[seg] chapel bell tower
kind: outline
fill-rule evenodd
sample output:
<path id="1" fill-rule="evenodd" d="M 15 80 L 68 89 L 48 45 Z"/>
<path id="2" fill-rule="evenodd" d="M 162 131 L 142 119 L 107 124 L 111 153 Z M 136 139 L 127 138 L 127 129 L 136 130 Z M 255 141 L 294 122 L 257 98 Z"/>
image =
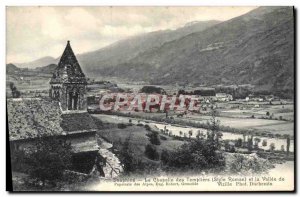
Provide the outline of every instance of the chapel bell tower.
<path id="1" fill-rule="evenodd" d="M 68 41 L 65 49 L 62 55 L 57 67 L 54 72 L 50 82 L 50 86 L 51 86 L 49 94 L 52 99 L 60 102 L 61 107 L 63 111 L 76 110 L 86 110 L 86 104 L 85 97 L 86 87 L 87 83 L 86 78 L 74 54 L 69 41 Z"/>

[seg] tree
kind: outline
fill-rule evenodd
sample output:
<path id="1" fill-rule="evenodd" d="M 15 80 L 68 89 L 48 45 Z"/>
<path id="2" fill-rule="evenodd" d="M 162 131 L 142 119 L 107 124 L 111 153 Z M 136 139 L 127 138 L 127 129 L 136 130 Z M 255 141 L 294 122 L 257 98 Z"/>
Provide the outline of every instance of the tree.
<path id="1" fill-rule="evenodd" d="M 258 149 L 258 145 L 260 141 L 261 143 L 261 139 L 257 137 L 255 138 L 254 139 L 254 145 L 255 149 Z"/>
<path id="2" fill-rule="evenodd" d="M 267 146 L 267 139 L 264 139 L 262 142 L 262 146 L 265 146 L 263 147 Z"/>
<path id="3" fill-rule="evenodd" d="M 190 139 L 193 134 L 193 131 L 191 130 L 188 131 L 189 137 Z"/>
<path id="4" fill-rule="evenodd" d="M 279 134 L 275 134 L 276 139 L 277 138 L 280 138 L 282 136 Z"/>
<path id="5" fill-rule="evenodd" d="M 180 137 L 184 134 L 182 133 L 184 132 L 180 131 L 179 132 Z"/>
<path id="6" fill-rule="evenodd" d="M 168 153 L 168 162 L 164 158 L 164 164 L 167 169 L 174 171 L 174 168 L 185 171 L 186 170 L 190 171 L 191 170 L 195 170 L 197 171 L 207 169 L 220 169 L 224 167 L 225 161 L 223 155 L 217 152 L 217 147 L 208 141 L 190 139 L 192 140 L 189 142 L 184 144 L 177 149 Z"/>
<path id="7" fill-rule="evenodd" d="M 230 143 L 227 139 L 225 142 L 225 151 L 233 153 L 234 151 L 235 153 L 235 147 L 232 145 Z"/>
<path id="8" fill-rule="evenodd" d="M 163 149 L 161 153 L 161 158 L 162 164 L 167 164 L 170 159 L 170 154 L 168 150 Z"/>
<path id="9" fill-rule="evenodd" d="M 147 173 L 148 170 L 153 170 L 155 166 L 151 165 L 151 163 L 147 163 L 143 162 L 142 158 L 136 155 L 134 151 L 135 147 L 133 147 L 131 141 L 132 133 L 130 133 L 123 143 L 118 144 L 116 145 L 120 145 L 118 148 L 119 152 L 118 156 L 120 160 L 123 165 L 124 172 L 122 172 L 126 175 L 128 175 L 132 173 L 141 172 L 141 171 Z"/>
<path id="10" fill-rule="evenodd" d="M 220 135 L 219 124 L 220 126 L 220 121 L 216 119 L 217 115 L 217 111 L 214 109 L 213 109 L 211 114 L 211 118 L 209 122 L 208 123 L 209 130 L 211 131 L 210 135 L 208 139 L 208 140 L 218 148 L 219 148 L 219 138 L 223 135 Z"/>
<path id="11" fill-rule="evenodd" d="M 119 144 L 123 147 L 120 148 L 121 150 L 119 154 L 119 159 L 120 157 L 121 162 L 123 165 L 124 173 L 127 174 L 134 171 L 136 169 L 135 167 L 135 163 L 133 155 L 133 151 L 132 151 L 130 146 L 131 134 L 125 139 L 124 143 Z"/>
<path id="12" fill-rule="evenodd" d="M 200 130 L 197 130 L 197 133 L 196 137 L 199 141 L 201 134 Z"/>
<path id="13" fill-rule="evenodd" d="M 118 123 L 117 126 L 119 129 L 124 129 L 128 126 L 126 124 L 122 123 Z"/>
<path id="14" fill-rule="evenodd" d="M 11 83 L 10 81 L 10 87 L 13 99 L 14 98 L 18 98 L 22 95 L 21 94 L 17 89 L 17 88 L 12 81 Z"/>
<path id="15" fill-rule="evenodd" d="M 253 135 L 251 134 L 249 138 L 248 136 L 248 149 L 250 152 L 253 148 Z"/>
<path id="16" fill-rule="evenodd" d="M 289 155 L 290 143 L 290 136 L 288 135 L 286 135 L 287 143 L 286 151 L 287 153 L 287 157 Z"/>
<path id="17" fill-rule="evenodd" d="M 149 139 L 151 143 L 151 144 L 156 145 L 160 145 L 161 143 L 159 138 L 159 134 L 156 132 L 151 132 L 149 135 L 150 139 Z"/>
<path id="18" fill-rule="evenodd" d="M 50 184 L 56 185 L 57 181 L 62 180 L 63 176 L 63 172 L 67 169 L 69 169 L 71 165 L 71 159 L 72 155 L 71 150 L 71 144 L 65 140 L 59 139 L 55 137 L 40 137 L 36 139 L 35 146 L 30 147 L 28 151 L 27 150 L 27 155 L 25 161 L 29 168 L 28 171 L 29 176 L 32 178 L 42 182 L 42 186 L 44 186 L 47 180 Z"/>
<path id="19" fill-rule="evenodd" d="M 235 143 L 235 146 L 238 147 L 242 147 L 243 141 L 241 138 L 238 138 Z"/>
<path id="20" fill-rule="evenodd" d="M 26 158 L 26 151 L 25 149 L 19 150 L 21 149 L 15 150 L 13 149 L 15 148 L 11 148 L 11 153 L 10 155 L 11 159 L 11 163 L 12 171 L 22 172 L 27 173 L 27 168 L 28 168 L 25 162 Z"/>
<path id="21" fill-rule="evenodd" d="M 270 145 L 270 150 L 272 153 L 275 149 L 275 145 L 276 144 L 272 143 Z"/>
<path id="22" fill-rule="evenodd" d="M 245 146 L 246 143 L 246 133 L 243 133 L 243 143 L 245 147 L 246 145 Z"/>
<path id="23" fill-rule="evenodd" d="M 185 132 L 183 136 L 185 139 L 187 136 Z"/>
<path id="24" fill-rule="evenodd" d="M 159 155 L 155 147 L 156 146 L 154 146 L 150 144 L 148 144 L 145 148 L 145 154 L 149 159 L 154 160 L 159 160 Z"/>

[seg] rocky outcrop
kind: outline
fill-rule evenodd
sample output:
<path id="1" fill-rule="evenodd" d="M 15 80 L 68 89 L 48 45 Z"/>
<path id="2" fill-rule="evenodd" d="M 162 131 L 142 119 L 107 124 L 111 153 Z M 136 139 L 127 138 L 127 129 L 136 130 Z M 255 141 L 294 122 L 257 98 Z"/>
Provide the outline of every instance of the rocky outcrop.
<path id="1" fill-rule="evenodd" d="M 106 159 L 106 163 L 104 167 L 103 166 L 103 171 L 105 175 L 105 178 L 114 178 L 119 176 L 119 174 L 123 172 L 123 168 L 120 161 L 119 160 L 115 155 L 115 154 L 110 151 L 106 149 L 100 149 L 99 151 L 100 155 Z"/>
<path id="2" fill-rule="evenodd" d="M 116 155 L 109 150 L 112 146 L 113 145 L 100 138 L 97 139 L 101 142 L 100 143 L 99 156 L 97 160 L 96 158 L 96 162 L 93 169 L 91 173 L 92 175 L 97 176 L 103 177 L 107 179 L 118 177 L 123 171 L 123 167 L 120 161 Z"/>

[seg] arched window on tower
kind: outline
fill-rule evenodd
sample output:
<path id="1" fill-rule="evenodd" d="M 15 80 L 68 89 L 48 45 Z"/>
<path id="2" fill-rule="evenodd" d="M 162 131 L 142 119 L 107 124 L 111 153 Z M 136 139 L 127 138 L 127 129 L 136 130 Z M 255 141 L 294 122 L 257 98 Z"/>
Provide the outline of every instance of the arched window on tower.
<path id="1" fill-rule="evenodd" d="M 70 92 L 69 92 L 68 109 L 69 110 L 78 110 L 79 106 L 78 105 L 79 95 L 77 91 L 75 90 Z"/>
<path id="2" fill-rule="evenodd" d="M 78 94 L 79 93 L 75 92 L 73 94 L 73 110 L 77 110 L 78 108 Z"/>

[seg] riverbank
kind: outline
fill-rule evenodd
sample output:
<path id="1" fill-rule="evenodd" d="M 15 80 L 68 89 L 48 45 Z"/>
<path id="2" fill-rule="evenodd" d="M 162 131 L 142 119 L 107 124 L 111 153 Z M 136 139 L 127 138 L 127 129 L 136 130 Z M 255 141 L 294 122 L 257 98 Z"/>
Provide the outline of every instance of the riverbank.
<path id="1" fill-rule="evenodd" d="M 172 135 L 181 136 L 185 135 L 188 136 L 189 131 L 193 131 L 192 132 L 191 138 L 195 138 L 199 130 L 200 130 L 200 132 L 206 133 L 208 129 L 204 128 L 199 128 L 176 124 L 171 124 L 164 122 L 159 122 L 151 120 L 146 120 L 138 118 L 134 118 L 125 116 L 110 115 L 104 114 L 92 114 L 93 117 L 101 119 L 101 121 L 112 123 L 122 123 L 126 124 L 130 122 L 135 125 L 140 124 L 146 124 L 154 126 L 161 130 L 167 129 L 172 132 Z M 273 143 L 274 143 L 275 147 L 274 151 L 275 150 L 276 150 L 280 151 L 282 146 L 286 147 L 287 143 L 286 139 L 275 138 L 269 137 L 265 137 L 254 135 L 253 134 L 253 138 L 259 137 L 262 141 L 258 143 L 258 147 L 264 150 L 269 150 L 269 145 Z M 243 135 L 238 133 L 233 133 L 224 131 L 221 127 L 220 129 L 223 135 L 222 138 L 224 140 L 232 140 L 243 139 Z M 293 138 L 290 142 L 290 152 L 294 152 L 294 141 Z M 267 146 L 263 146 L 263 140 L 267 140 L 268 143 Z"/>

